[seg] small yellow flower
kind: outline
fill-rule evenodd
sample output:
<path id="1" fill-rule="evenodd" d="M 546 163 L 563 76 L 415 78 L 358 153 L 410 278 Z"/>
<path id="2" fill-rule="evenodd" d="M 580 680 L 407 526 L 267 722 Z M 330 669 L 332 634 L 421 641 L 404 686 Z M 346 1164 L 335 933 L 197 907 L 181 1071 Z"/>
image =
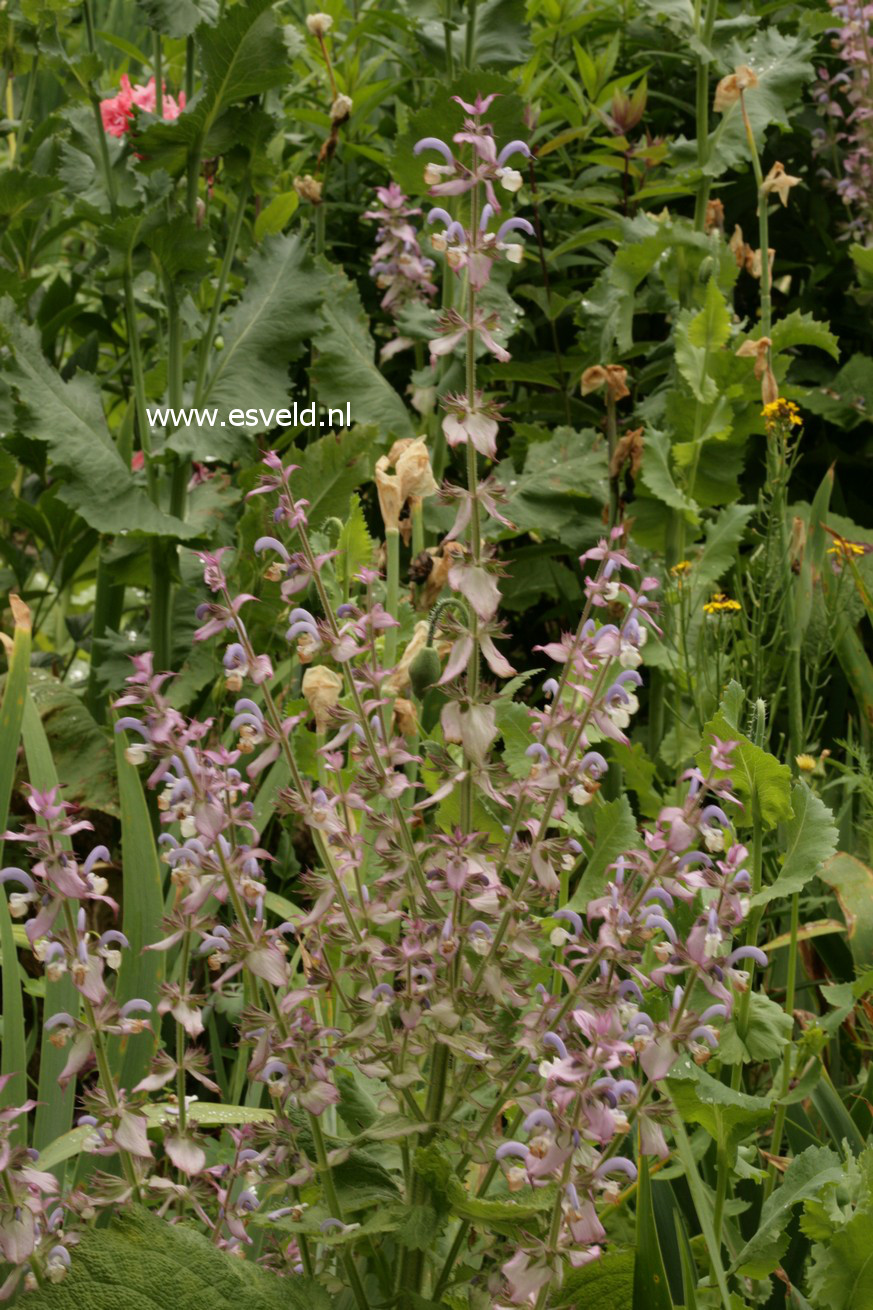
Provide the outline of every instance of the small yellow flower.
<path id="1" fill-rule="evenodd" d="M 671 572 L 674 576 L 680 576 L 688 572 L 692 566 L 690 560 L 683 560 L 678 562 L 672 567 Z"/>
<path id="2" fill-rule="evenodd" d="M 827 553 L 833 555 L 838 555 L 845 558 L 863 556 L 865 553 L 864 547 L 858 543 L 848 541 L 839 537 L 836 544 L 828 548 Z"/>
<path id="3" fill-rule="evenodd" d="M 795 761 L 798 769 L 805 773 L 812 773 L 816 768 L 817 762 L 815 758 L 808 754 L 798 754 Z"/>
<path id="4" fill-rule="evenodd" d="M 738 601 L 728 597 L 725 593 L 717 592 L 712 595 L 710 601 L 706 602 L 703 607 L 705 613 L 711 616 L 725 614 L 731 614 L 740 612 L 742 607 Z"/>
<path id="5" fill-rule="evenodd" d="M 764 405 L 761 413 L 765 420 L 765 424 L 769 434 L 777 424 L 782 424 L 792 428 L 802 426 L 802 420 L 798 406 L 793 402 L 780 397 Z"/>

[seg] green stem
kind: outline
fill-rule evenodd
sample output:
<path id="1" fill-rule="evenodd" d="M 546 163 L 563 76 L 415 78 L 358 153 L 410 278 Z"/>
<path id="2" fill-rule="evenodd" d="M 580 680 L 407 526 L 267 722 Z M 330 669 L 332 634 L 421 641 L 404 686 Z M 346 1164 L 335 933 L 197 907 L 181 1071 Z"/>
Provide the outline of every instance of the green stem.
<path id="1" fill-rule="evenodd" d="M 214 343 L 218 321 L 243 222 L 250 189 L 250 183 L 247 178 L 237 194 L 237 209 L 231 226 L 206 330 L 201 340 L 198 362 L 197 378 L 195 390 L 195 404 L 202 404 L 208 389 L 205 384 L 210 352 Z"/>
<path id="2" fill-rule="evenodd" d="M 153 68 L 155 80 L 156 111 L 158 118 L 163 118 L 163 98 L 162 46 L 161 35 L 159 31 L 155 31 L 153 49 Z"/>
<path id="3" fill-rule="evenodd" d="M 38 53 L 33 56 L 33 63 L 29 74 L 23 102 L 20 111 L 18 128 L 16 136 L 15 166 L 20 165 L 22 154 L 26 139 L 32 109 L 39 57 Z"/>
<path id="4" fill-rule="evenodd" d="M 478 0 L 467 0 L 468 13 L 465 36 L 465 66 L 468 70 L 473 67 L 476 39 L 476 29 Z M 472 230 L 475 231 L 475 225 Z"/>
<path id="5" fill-rule="evenodd" d="M 386 529 L 386 611 L 394 619 L 398 619 L 399 601 L 399 558 L 400 534 L 398 529 L 390 527 Z M 395 666 L 397 659 L 398 628 L 390 627 L 385 630 L 384 667 L 389 669 Z"/>
<path id="6" fill-rule="evenodd" d="M 711 187 L 711 178 L 703 173 L 709 157 L 709 59 L 700 53 L 696 61 L 696 121 L 698 166 L 701 170 L 701 177 L 698 183 L 694 220 L 696 230 L 703 231 L 705 224 L 706 213 Z M 700 20 L 700 0 L 697 1 L 695 17 L 695 34 L 702 45 L 709 50 L 719 0 L 707 0 L 702 26 Z"/>
<path id="7" fill-rule="evenodd" d="M 318 1117 L 310 1112 L 309 1123 L 313 1137 L 318 1167 L 330 1216 L 344 1223 L 342 1211 L 337 1194 L 331 1167 L 328 1161 L 326 1146 Z M 343 1265 L 359 1310 L 369 1310 L 369 1304 L 353 1256 L 344 1250 L 342 1256 Z"/>
<path id="8" fill-rule="evenodd" d="M 97 568 L 95 604 L 90 637 L 91 644 L 89 673 L 86 702 L 95 720 L 101 724 L 105 718 L 105 697 L 98 688 L 101 661 L 100 644 L 111 622 L 111 616 L 118 608 L 118 592 L 124 590 L 113 583 L 111 567 L 105 561 L 105 545 L 102 541 L 99 550 Z"/>
<path id="9" fill-rule="evenodd" d="M 791 900 L 790 938 L 785 1001 L 785 1013 L 793 1020 L 795 1000 L 798 957 L 799 893 L 793 893 Z M 783 1132 L 788 1108 L 783 1104 L 779 1104 L 776 1111 L 770 1149 L 771 1156 L 776 1157 L 781 1153 Z M 784 1099 L 789 1089 L 792 1074 L 794 1047 L 792 1043 L 787 1043 L 783 1055 L 779 1096 Z M 764 1200 L 770 1194 L 776 1181 L 777 1175 L 775 1164 L 771 1162 L 768 1168 L 768 1174 L 764 1190 Z"/>

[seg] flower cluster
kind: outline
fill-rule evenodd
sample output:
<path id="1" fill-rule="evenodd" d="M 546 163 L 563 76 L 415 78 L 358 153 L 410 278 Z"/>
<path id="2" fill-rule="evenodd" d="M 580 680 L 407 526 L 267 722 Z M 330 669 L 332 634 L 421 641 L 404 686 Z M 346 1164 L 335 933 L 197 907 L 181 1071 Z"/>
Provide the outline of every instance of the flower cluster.
<path id="1" fill-rule="evenodd" d="M 99 105 L 104 129 L 108 135 L 120 138 L 129 133 L 134 123 L 136 110 L 152 114 L 159 112 L 161 117 L 169 122 L 177 119 L 186 106 L 186 92 L 181 91 L 177 100 L 167 93 L 164 84 L 161 111 L 157 110 L 157 96 L 155 78 L 151 77 L 147 84 L 131 84 L 128 75 L 124 73 L 120 80 L 120 91 L 113 97 L 104 98 Z"/>
<path id="2" fill-rule="evenodd" d="M 431 208 L 426 219 L 431 226 L 441 225 L 430 238 L 433 249 L 444 256 L 447 266 L 458 276 L 465 274 L 468 298 L 465 314 L 451 307 L 440 316 L 440 334 L 430 342 L 431 361 L 452 354 L 461 343 L 471 340 L 474 353 L 477 341 L 500 362 L 506 362 L 511 356 L 493 335 L 500 326 L 498 316 L 477 306 L 476 298 L 490 280 L 494 263 L 501 258 L 518 265 L 525 252 L 517 234 L 534 235 L 531 222 L 519 216 L 500 220 L 501 208 L 496 187 L 512 195 L 519 191 L 524 181 L 521 173 L 507 164 L 516 154 L 529 159 L 532 153 L 525 142 L 513 139 L 499 151 L 492 127 L 482 120 L 496 97 L 492 95 L 470 102 L 454 97 L 467 116 L 460 131 L 451 138 L 455 149 L 439 137 L 426 137 L 415 143 L 415 154 L 427 152 L 441 156 L 443 163 L 428 162 L 423 177 L 434 198 L 470 197 L 467 225 L 441 206 Z M 450 445 L 472 443 L 480 453 L 495 458 L 499 407 L 468 386 L 467 394 L 451 394 L 443 401 L 448 412 L 442 428 Z"/>
<path id="3" fill-rule="evenodd" d="M 842 199 L 850 215 L 845 234 L 867 245 L 873 233 L 873 65 L 871 61 L 870 28 L 873 17 L 873 6 L 853 0 L 829 0 L 831 10 L 839 25 L 832 32 L 832 43 L 839 60 L 836 72 L 820 67 L 814 96 L 825 125 L 816 133 L 814 142 L 820 160 L 819 173 Z"/>
<path id="4" fill-rule="evenodd" d="M 421 210 L 408 204 L 408 198 L 396 183 L 392 182 L 386 187 L 376 187 L 376 195 L 381 207 L 368 210 L 364 215 L 365 219 L 378 222 L 376 249 L 371 259 L 371 273 L 383 295 L 380 306 L 394 317 L 410 302 L 425 302 L 436 294 L 437 288 L 431 279 L 434 261 L 424 256 L 420 247 L 416 228 L 412 220 L 420 216 Z M 384 360 L 412 343 L 405 338 L 398 337 L 380 352 Z"/>

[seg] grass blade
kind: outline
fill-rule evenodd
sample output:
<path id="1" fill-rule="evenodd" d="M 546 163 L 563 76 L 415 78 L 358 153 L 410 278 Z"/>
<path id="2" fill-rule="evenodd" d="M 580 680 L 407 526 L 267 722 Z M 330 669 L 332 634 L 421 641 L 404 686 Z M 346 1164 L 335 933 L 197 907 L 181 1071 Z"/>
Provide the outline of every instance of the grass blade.
<path id="1" fill-rule="evenodd" d="M 653 1206 L 652 1190 L 647 1157 L 640 1154 L 639 1161 L 637 1204 L 636 1213 L 637 1227 L 636 1256 L 634 1270 L 633 1310 L 674 1310 L 658 1236 Z"/>
<path id="2" fill-rule="evenodd" d="M 125 759 L 126 739 L 124 733 L 116 733 L 115 745 L 121 815 L 123 887 L 123 930 L 130 944 L 130 950 L 123 953 L 116 994 L 120 1005 L 135 997 L 146 999 L 155 1009 L 159 998 L 159 988 L 164 977 L 165 957 L 162 952 L 144 951 L 145 947 L 159 940 L 162 934 L 163 900 L 161 867 L 145 794 L 137 769 Z M 151 1053 L 150 1044 L 144 1035 L 128 1042 L 120 1058 L 120 1041 L 110 1047 L 114 1064 L 122 1057 L 121 1084 L 129 1088 L 146 1074 Z"/>
<path id="3" fill-rule="evenodd" d="M 16 765 L 22 718 L 26 699 L 31 646 L 31 618 L 29 608 L 16 596 L 9 596 L 15 623 L 13 640 L 4 637 L 8 659 L 8 671 L 0 715 L 0 832 L 6 831 Z M 0 1073 L 12 1075 L 0 1092 L 0 1108 L 22 1103 L 27 1096 L 24 1011 L 20 972 L 11 917 L 5 892 L 0 897 L 0 948 L 2 954 L 3 1037 Z M 12 1138 L 17 1145 L 25 1132 L 23 1117 L 12 1126 Z M 0 841 L 0 866 L 3 849 Z"/>
<path id="4" fill-rule="evenodd" d="M 34 1123 L 33 1146 L 40 1151 L 71 1128 L 75 1100 L 75 1079 L 62 1091 L 58 1084 L 59 1076 L 66 1062 L 68 1051 L 55 1047 L 43 1027 L 40 1057 L 36 1115 Z M 58 785 L 58 778 L 45 730 L 32 697 L 29 693 L 26 698 L 22 723 L 22 732 L 29 779 L 32 786 L 44 791 Z M 63 1010 L 76 1017 L 80 1006 L 79 995 L 68 974 L 60 979 L 46 982 L 43 1020 Z M 70 848 L 69 838 L 64 838 L 61 843 L 66 849 Z M 74 901 L 74 915 L 78 906 Z"/>
<path id="5" fill-rule="evenodd" d="M 673 1125 L 673 1130 L 679 1158 L 682 1164 L 711 1263 L 712 1269 L 721 1298 L 723 1310 L 731 1310 L 731 1306 L 726 1277 L 719 1247 L 713 1228 L 710 1202 L 705 1192 L 690 1143 L 678 1110 L 676 1110 Z"/>

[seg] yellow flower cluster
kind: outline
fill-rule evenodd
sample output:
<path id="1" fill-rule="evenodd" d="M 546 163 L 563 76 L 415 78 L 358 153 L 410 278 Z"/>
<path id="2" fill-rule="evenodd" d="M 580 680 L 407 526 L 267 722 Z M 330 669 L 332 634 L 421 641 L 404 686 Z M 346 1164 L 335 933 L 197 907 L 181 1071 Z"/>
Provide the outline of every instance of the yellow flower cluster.
<path id="1" fill-rule="evenodd" d="M 703 607 L 706 614 L 711 615 L 715 615 L 728 614 L 740 612 L 742 607 L 739 602 L 728 597 L 725 593 L 717 592 L 711 598 Z"/>
<path id="2" fill-rule="evenodd" d="M 836 544 L 828 548 L 827 553 L 831 555 L 838 555 L 844 558 L 864 556 L 865 550 L 863 546 L 858 543 L 848 541 L 842 538 L 837 538 Z"/>
<path id="3" fill-rule="evenodd" d="M 797 427 L 802 426 L 802 420 L 798 406 L 793 402 L 780 397 L 764 406 L 761 412 L 765 420 L 765 426 L 768 434 L 778 426 Z"/>

